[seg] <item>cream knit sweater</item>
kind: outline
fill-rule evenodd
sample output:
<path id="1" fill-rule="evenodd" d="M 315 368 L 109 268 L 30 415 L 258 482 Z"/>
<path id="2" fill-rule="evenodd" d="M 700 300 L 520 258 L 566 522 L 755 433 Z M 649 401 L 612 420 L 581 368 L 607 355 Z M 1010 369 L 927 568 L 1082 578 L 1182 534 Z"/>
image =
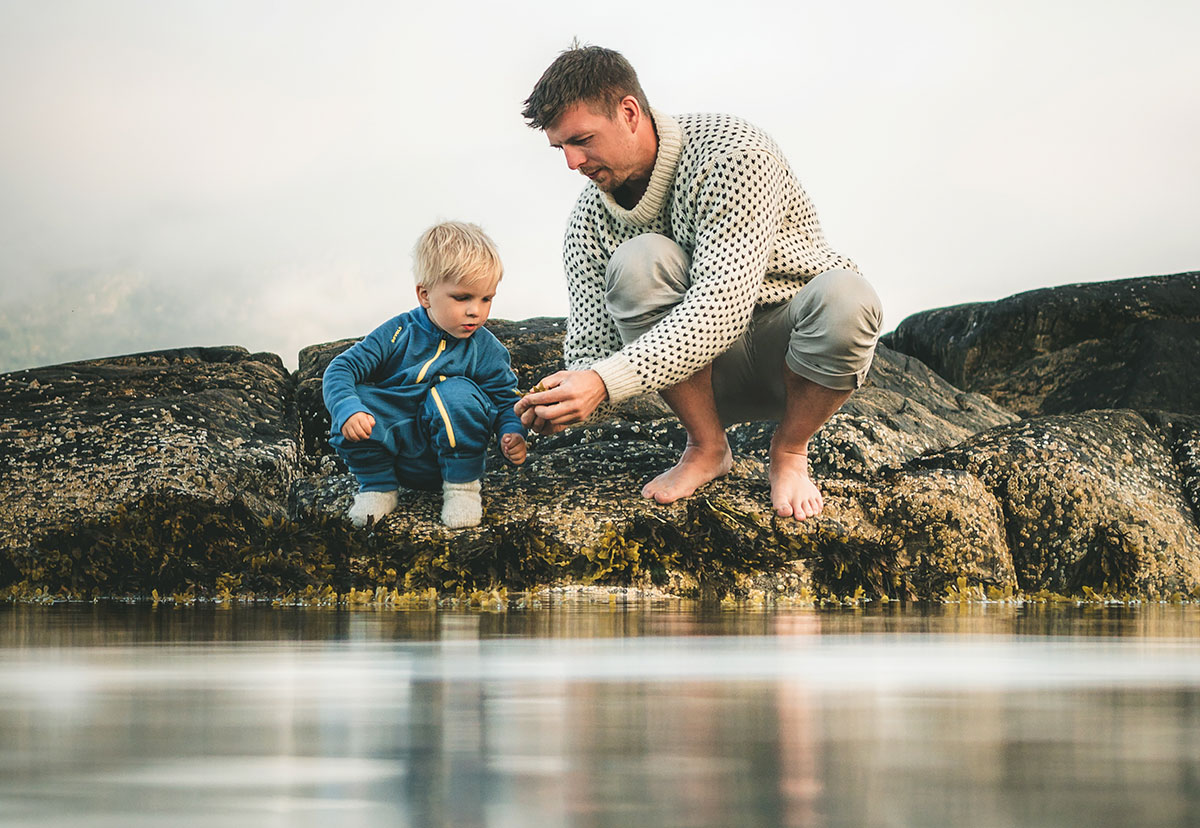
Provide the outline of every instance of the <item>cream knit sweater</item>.
<path id="1" fill-rule="evenodd" d="M 675 118 L 653 110 L 658 142 L 657 156 L 647 191 L 633 209 L 626 210 L 590 182 L 578 199 L 567 228 L 563 253 L 571 306 L 563 352 L 568 369 L 594 368 L 604 381 L 611 402 L 667 387 L 687 378 L 729 348 L 745 331 L 757 306 L 771 306 L 790 300 L 809 279 L 831 268 L 857 269 L 852 262 L 831 250 L 823 237 L 814 208 L 774 142 L 756 127 L 726 114 L 689 114 Z M 670 237 L 691 255 L 691 285 L 683 301 L 651 330 L 625 348 L 604 304 L 605 268 L 617 245 L 641 233 L 659 233 Z"/>

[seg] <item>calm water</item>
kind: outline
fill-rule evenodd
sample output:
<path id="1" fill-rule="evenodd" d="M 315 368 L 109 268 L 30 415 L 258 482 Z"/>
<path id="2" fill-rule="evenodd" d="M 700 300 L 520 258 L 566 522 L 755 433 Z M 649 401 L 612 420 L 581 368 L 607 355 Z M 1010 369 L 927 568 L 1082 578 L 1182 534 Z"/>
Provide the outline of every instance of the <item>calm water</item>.
<path id="1" fill-rule="evenodd" d="M 727 611 L 682 605 L 616 607 L 579 601 L 532 611 L 363 611 L 0 605 L 0 824 L 40 826 L 381 826 L 993 826 L 1200 825 L 1200 607 L 954 607 L 926 609 Z"/>

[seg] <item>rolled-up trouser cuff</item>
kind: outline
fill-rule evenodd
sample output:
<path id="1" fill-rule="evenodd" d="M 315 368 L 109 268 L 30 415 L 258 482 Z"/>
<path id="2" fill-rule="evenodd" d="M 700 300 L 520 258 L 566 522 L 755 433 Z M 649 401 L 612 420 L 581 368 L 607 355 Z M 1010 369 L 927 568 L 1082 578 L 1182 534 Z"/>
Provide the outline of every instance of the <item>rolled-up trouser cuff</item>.
<path id="1" fill-rule="evenodd" d="M 481 454 L 464 457 L 451 457 L 443 456 L 438 459 L 444 481 L 450 483 L 464 483 L 482 479 L 484 472 L 486 456 Z"/>
<path id="2" fill-rule="evenodd" d="M 834 390 L 856 390 L 862 386 L 868 373 L 873 353 L 872 348 L 872 356 L 868 358 L 866 367 L 859 371 L 847 374 L 833 375 L 816 368 L 811 367 L 797 361 L 789 351 L 785 356 L 785 363 L 792 372 L 824 387 Z"/>

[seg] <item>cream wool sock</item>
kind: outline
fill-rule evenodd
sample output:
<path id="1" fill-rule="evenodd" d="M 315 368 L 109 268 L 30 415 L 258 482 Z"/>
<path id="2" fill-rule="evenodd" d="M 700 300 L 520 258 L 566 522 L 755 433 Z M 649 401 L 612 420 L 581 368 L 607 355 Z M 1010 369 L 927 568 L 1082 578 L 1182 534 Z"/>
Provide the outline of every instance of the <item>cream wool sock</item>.
<path id="1" fill-rule="evenodd" d="M 397 507 L 398 503 L 398 489 L 389 491 L 367 491 L 357 493 L 347 515 L 354 526 L 359 527 L 365 526 L 369 518 L 373 517 L 377 522 Z"/>
<path id="2" fill-rule="evenodd" d="M 477 480 L 465 483 L 443 483 L 443 506 L 441 514 L 442 523 L 451 528 L 464 528 L 478 525 L 482 518 L 481 489 L 481 481 Z"/>

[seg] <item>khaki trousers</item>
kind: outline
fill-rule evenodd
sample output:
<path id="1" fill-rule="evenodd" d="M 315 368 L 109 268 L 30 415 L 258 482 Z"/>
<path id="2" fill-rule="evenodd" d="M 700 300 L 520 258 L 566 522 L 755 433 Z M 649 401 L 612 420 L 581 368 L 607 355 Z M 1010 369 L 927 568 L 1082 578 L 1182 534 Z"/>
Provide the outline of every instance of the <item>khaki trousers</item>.
<path id="1" fill-rule="evenodd" d="M 833 269 L 814 277 L 788 302 L 773 307 L 757 309 L 747 330 L 729 349 L 714 360 L 712 379 L 718 412 L 724 424 L 781 419 L 784 408 L 784 367 L 826 388 L 848 391 L 862 386 L 870 367 L 883 318 L 879 298 L 865 278 L 850 269 Z M 631 343 L 662 319 L 681 301 L 689 288 L 690 257 L 676 242 L 660 234 L 642 234 L 620 245 L 611 258 L 606 271 L 606 306 L 625 344 Z"/>

